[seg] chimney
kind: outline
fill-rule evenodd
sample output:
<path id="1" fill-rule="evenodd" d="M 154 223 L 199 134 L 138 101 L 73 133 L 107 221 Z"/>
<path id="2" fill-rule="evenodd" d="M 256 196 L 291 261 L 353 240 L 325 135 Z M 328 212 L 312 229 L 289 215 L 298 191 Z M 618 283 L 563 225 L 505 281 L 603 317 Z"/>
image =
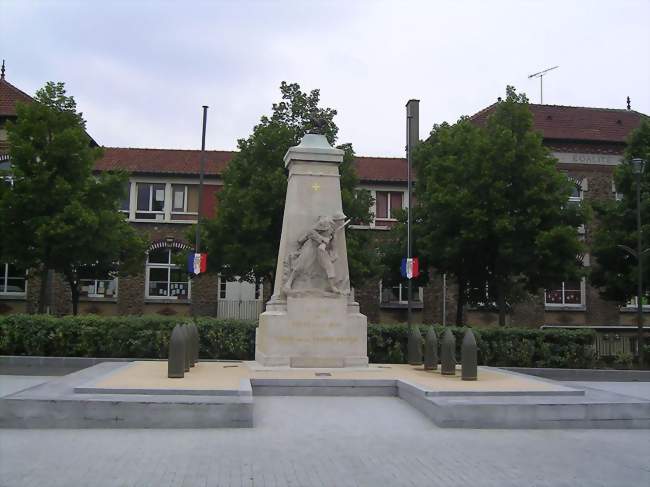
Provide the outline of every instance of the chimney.
<path id="1" fill-rule="evenodd" d="M 419 100 L 411 99 L 406 103 L 407 115 L 407 150 L 411 150 L 419 141 Z"/>

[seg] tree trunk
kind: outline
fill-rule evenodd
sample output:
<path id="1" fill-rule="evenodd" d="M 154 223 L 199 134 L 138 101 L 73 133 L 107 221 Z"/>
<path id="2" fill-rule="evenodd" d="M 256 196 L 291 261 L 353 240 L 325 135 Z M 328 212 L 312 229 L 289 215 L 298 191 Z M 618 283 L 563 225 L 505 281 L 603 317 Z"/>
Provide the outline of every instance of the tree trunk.
<path id="1" fill-rule="evenodd" d="M 499 311 L 499 325 L 503 327 L 506 325 L 506 308 L 505 289 L 505 285 L 500 281 L 497 285 L 497 303 Z"/>
<path id="2" fill-rule="evenodd" d="M 71 292 L 72 310 L 74 316 L 76 316 L 78 313 L 79 291 L 78 282 L 76 278 L 75 274 L 66 274 L 66 278 L 70 287 Z"/>
<path id="3" fill-rule="evenodd" d="M 46 304 L 47 289 L 48 273 L 48 269 L 43 265 L 41 272 L 41 278 L 39 295 L 38 314 L 45 314 Z"/>
<path id="4" fill-rule="evenodd" d="M 458 290 L 457 299 L 456 318 L 455 322 L 456 326 L 463 326 L 463 314 L 464 308 L 466 301 L 466 283 L 464 279 L 458 277 Z"/>

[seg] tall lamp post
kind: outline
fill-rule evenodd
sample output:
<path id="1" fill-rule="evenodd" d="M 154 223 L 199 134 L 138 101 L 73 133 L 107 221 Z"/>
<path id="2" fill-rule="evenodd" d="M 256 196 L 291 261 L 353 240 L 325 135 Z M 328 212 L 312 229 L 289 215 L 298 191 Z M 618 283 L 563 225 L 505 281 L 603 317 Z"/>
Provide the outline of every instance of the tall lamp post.
<path id="1" fill-rule="evenodd" d="M 617 245 L 621 248 L 637 259 L 637 321 L 637 334 L 636 355 L 638 359 L 639 368 L 643 368 L 644 363 L 643 350 L 644 337 L 643 322 L 643 305 L 642 301 L 643 293 L 643 255 L 650 250 L 650 248 L 642 250 L 641 204 L 641 176 L 644 171 L 646 161 L 640 158 L 635 158 L 631 160 L 631 168 L 636 180 L 636 208 L 637 230 L 637 247 L 636 251 L 625 245 Z"/>
<path id="2" fill-rule="evenodd" d="M 636 196 L 637 240 L 637 249 L 636 253 L 638 265 L 637 296 L 637 354 L 639 366 L 642 369 L 644 364 L 643 349 L 644 334 L 643 327 L 643 306 L 642 302 L 643 290 L 643 263 L 642 240 L 641 213 L 641 199 L 640 195 L 641 181 L 641 176 L 644 170 L 645 164 L 645 160 L 638 158 L 634 158 L 631 162 L 632 170 L 636 180 Z"/>

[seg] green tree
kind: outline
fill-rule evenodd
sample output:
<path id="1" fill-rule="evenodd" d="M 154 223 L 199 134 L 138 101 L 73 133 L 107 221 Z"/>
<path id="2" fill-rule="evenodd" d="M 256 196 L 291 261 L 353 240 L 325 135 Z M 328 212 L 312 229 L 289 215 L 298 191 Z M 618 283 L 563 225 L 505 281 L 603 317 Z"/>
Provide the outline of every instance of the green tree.
<path id="1" fill-rule="evenodd" d="M 13 184 L 5 188 L 0 201 L 0 229 L 3 235 L 3 258 L 41 272 L 39 312 L 44 312 L 48 269 L 62 274 L 71 287 L 73 311 L 76 315 L 79 295 L 79 273 L 90 268 L 103 273 L 115 269 L 116 263 L 120 262 L 122 272 L 127 272 L 144 257 L 144 244 L 128 224 L 118 209 L 129 176 L 124 173 L 105 173 L 93 175 L 94 162 L 101 156 L 101 149 L 92 146 L 81 113 L 77 113 L 75 100 L 66 94 L 63 83 L 48 82 L 36 95 L 34 103 L 17 105 L 17 122 L 7 124 Z"/>
<path id="2" fill-rule="evenodd" d="M 630 162 L 633 158 L 640 158 L 650 162 L 650 120 L 644 119 L 639 127 L 630 134 L 624 156 L 624 162 L 615 169 L 614 176 L 617 193 L 622 196 L 620 200 L 601 201 L 594 205 L 597 219 L 592 245 L 592 252 L 594 263 L 591 277 L 592 283 L 600 288 L 600 293 L 604 298 L 624 304 L 637 294 L 638 261 L 619 246 L 624 245 L 633 249 L 637 248 L 637 224 L 636 177 L 633 172 Z M 644 237 L 643 248 L 647 248 L 649 239 L 645 236 L 650 235 L 650 224 L 646 218 L 650 211 L 650 201 L 647 196 L 650 192 L 650 172 L 647 166 L 641 177 L 641 211 L 642 233 Z M 646 257 L 643 272 L 644 295 L 646 295 L 647 284 L 650 278 L 650 270 Z"/>
<path id="3" fill-rule="evenodd" d="M 499 323 L 504 326 L 508 304 L 516 303 L 524 292 L 536 292 L 539 288 L 580 275 L 582 269 L 578 256 L 584 251 L 576 229 L 585 219 L 586 209 L 568 203 L 572 183 L 556 170 L 556 161 L 542 144 L 542 136 L 532 130 L 532 119 L 527 98 L 508 86 L 506 99 L 499 103 L 484 127 L 477 127 L 464 118 L 454 125 L 444 124 L 434 127 L 429 138 L 416 149 L 414 163 L 418 178 L 416 189 L 419 219 L 414 233 L 428 262 L 439 271 L 455 276 L 459 285 L 459 306 L 457 321 L 462 316 L 460 311 L 464 302 L 494 302 L 499 310 Z"/>
<path id="4" fill-rule="evenodd" d="M 210 269 L 230 278 L 237 276 L 250 280 L 263 278 L 273 280 L 281 232 L 287 181 L 283 158 L 289 148 L 297 144 L 312 127 L 311 120 L 314 113 L 324 120 L 324 133 L 331 145 L 336 143 L 338 128 L 333 120 L 337 110 L 319 107 L 320 96 L 319 89 L 304 93 L 298 84 L 281 82 L 282 101 L 273 104 L 271 116 L 263 116 L 249 137 L 238 141 L 239 150 L 224 173 L 224 186 L 220 193 L 216 217 L 205 224 L 204 231 Z M 368 224 L 371 218 L 369 211 L 372 201 L 369 192 L 356 190 L 358 182 L 354 168 L 354 153 L 350 143 L 339 146 L 346 152 L 340 168 L 343 212 L 357 224 Z M 368 232 L 346 231 L 351 280 L 354 286 L 377 272 L 377 260 Z"/>

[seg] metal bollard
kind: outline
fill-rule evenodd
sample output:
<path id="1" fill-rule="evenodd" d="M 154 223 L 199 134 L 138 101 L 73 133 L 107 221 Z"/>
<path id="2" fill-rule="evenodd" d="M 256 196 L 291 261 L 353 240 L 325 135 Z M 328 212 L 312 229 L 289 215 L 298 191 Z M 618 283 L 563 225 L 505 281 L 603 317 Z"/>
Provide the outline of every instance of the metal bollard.
<path id="1" fill-rule="evenodd" d="M 186 344 L 185 335 L 180 325 L 176 325 L 173 330 L 170 338 L 168 358 L 168 378 L 183 378 L 185 369 Z"/>
<path id="2" fill-rule="evenodd" d="M 188 349 L 189 353 L 190 367 L 194 367 L 196 360 L 195 355 L 196 357 L 195 342 L 195 335 L 194 324 L 191 323 L 187 325 L 188 335 L 188 341 L 189 347 Z"/>
<path id="3" fill-rule="evenodd" d="M 410 335 L 408 342 L 408 363 L 411 365 L 421 365 L 423 361 L 422 360 L 422 338 L 421 334 L 417 325 L 412 325 L 409 331 Z"/>
<path id="4" fill-rule="evenodd" d="M 436 333 L 433 327 L 430 327 L 426 335 L 425 341 L 424 362 L 424 370 L 437 370 L 438 362 L 438 342 Z"/>
<path id="5" fill-rule="evenodd" d="M 441 343 L 441 373 L 444 375 L 455 375 L 456 366 L 455 353 L 455 337 L 451 330 L 447 327 L 443 335 Z"/>
<path id="6" fill-rule="evenodd" d="M 462 344 L 461 350 L 462 380 L 477 380 L 477 345 L 475 337 L 471 329 L 469 327 L 465 333 Z"/>
<path id="7" fill-rule="evenodd" d="M 186 345 L 185 347 L 184 368 L 185 372 L 189 372 L 190 368 L 190 340 L 190 333 L 187 324 L 182 324 L 181 328 L 183 332 Z"/>
<path id="8" fill-rule="evenodd" d="M 192 323 L 191 326 L 193 334 L 193 359 L 195 364 L 199 362 L 199 337 L 198 328 L 195 323 Z"/>

